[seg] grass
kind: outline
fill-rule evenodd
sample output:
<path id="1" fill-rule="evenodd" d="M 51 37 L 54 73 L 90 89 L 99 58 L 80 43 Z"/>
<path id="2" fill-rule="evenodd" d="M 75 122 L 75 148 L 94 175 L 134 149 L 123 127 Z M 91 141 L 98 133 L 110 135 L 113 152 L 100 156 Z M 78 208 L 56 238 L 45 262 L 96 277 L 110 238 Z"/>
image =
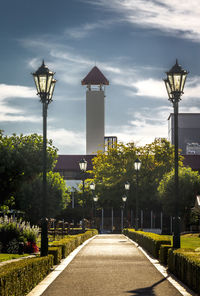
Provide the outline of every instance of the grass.
<path id="1" fill-rule="evenodd" d="M 186 248 L 193 249 L 200 248 L 200 239 L 199 234 L 186 234 L 181 236 L 181 248 L 188 249 Z M 172 241 L 172 236 L 168 236 L 164 235 L 165 239 L 168 239 Z"/>
<path id="2" fill-rule="evenodd" d="M 193 249 L 200 248 L 200 239 L 199 234 L 185 234 L 187 235 L 182 235 L 181 238 L 181 248 L 189 248 Z"/>
<path id="3" fill-rule="evenodd" d="M 1 253 L 0 256 L 0 262 L 7 261 L 12 259 L 16 259 L 27 256 L 31 255 L 29 254 L 25 254 L 21 255 L 15 254 L 7 254 Z"/>

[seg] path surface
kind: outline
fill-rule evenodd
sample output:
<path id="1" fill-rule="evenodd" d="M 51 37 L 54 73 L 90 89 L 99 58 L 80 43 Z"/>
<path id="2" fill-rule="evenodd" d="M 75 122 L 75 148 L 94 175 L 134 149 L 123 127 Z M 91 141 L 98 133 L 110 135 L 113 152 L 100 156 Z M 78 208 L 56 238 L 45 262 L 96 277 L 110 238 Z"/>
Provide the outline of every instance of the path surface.
<path id="1" fill-rule="evenodd" d="M 128 295 L 133 296 L 162 296 L 179 296 L 181 295 L 178 290 L 174 287 L 164 278 L 138 248 L 122 235 L 99 235 L 88 243 L 78 254 L 67 267 L 47 289 L 42 295 L 43 296 L 114 296 Z"/>

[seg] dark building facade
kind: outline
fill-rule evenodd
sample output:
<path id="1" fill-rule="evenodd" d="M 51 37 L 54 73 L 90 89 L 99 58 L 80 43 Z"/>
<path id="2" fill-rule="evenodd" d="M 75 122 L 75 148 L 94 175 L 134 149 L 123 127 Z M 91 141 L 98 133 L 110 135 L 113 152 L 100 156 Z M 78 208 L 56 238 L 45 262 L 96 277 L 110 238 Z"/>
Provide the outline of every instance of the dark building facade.
<path id="1" fill-rule="evenodd" d="M 179 149 L 181 149 L 183 155 L 194 154 L 200 155 L 200 113 L 179 113 L 178 118 L 178 123 L 179 145 Z M 168 136 L 169 140 L 173 145 L 174 143 L 174 115 L 173 113 L 169 115 L 168 122 Z"/>

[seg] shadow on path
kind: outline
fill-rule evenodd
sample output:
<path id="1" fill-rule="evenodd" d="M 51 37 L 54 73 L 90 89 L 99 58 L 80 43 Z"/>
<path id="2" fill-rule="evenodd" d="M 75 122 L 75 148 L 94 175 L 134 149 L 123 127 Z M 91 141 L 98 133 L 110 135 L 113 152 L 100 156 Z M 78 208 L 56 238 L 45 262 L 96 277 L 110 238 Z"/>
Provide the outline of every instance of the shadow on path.
<path id="1" fill-rule="evenodd" d="M 155 296 L 157 295 L 154 293 L 154 287 L 165 281 L 168 278 L 166 277 L 155 283 L 151 286 L 150 287 L 142 288 L 134 290 L 128 291 L 125 293 L 133 293 L 129 296 Z"/>

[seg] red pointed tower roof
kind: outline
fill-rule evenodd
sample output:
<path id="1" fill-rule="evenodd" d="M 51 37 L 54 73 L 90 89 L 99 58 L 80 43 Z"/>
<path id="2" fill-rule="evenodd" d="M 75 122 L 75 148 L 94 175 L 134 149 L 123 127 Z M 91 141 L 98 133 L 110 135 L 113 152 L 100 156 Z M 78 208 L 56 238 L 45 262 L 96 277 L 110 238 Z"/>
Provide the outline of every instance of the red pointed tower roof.
<path id="1" fill-rule="evenodd" d="M 87 75 L 81 82 L 82 85 L 109 85 L 109 82 L 100 70 L 95 66 L 95 67 L 92 68 L 92 69 Z"/>

